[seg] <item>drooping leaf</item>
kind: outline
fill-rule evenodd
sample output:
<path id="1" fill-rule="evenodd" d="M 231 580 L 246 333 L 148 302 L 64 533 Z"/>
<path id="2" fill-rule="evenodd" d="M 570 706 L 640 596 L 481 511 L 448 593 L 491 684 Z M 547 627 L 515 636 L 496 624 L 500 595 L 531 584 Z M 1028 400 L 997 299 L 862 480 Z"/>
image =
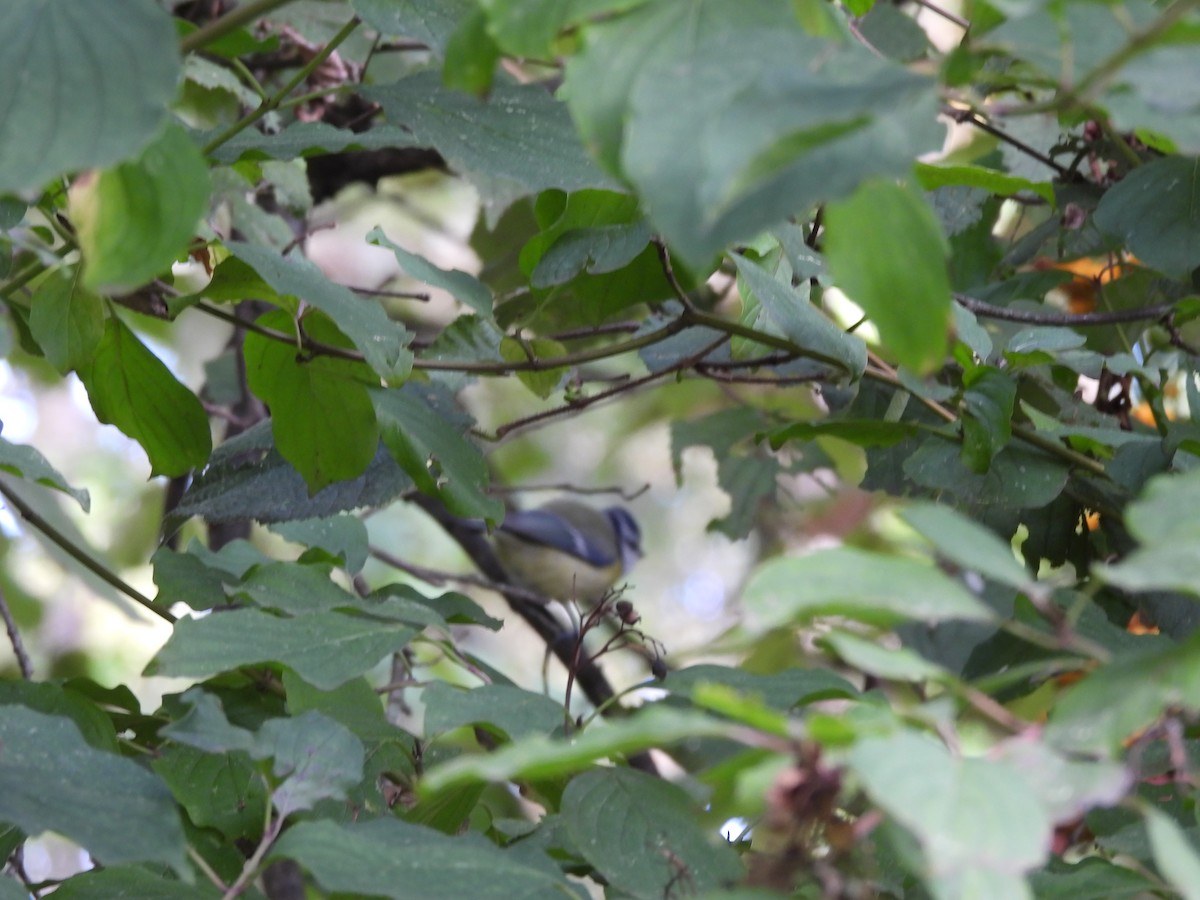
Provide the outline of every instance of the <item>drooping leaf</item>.
<path id="1" fill-rule="evenodd" d="M 759 265 L 741 256 L 735 256 L 738 272 L 746 287 L 762 304 L 772 322 L 783 334 L 814 359 L 837 366 L 853 379 L 857 379 L 866 367 L 866 346 L 859 337 L 847 334 L 808 301 L 807 296 L 780 283 Z"/>
<path id="2" fill-rule="evenodd" d="M 183 872 L 185 847 L 183 831 L 173 799 L 161 781 L 130 759 L 98 750 L 85 743 L 75 723 L 63 717 L 46 715 L 18 706 L 0 707 L 0 747 L 4 748 L 0 768 L 0 821 L 12 823 L 34 836 L 48 829 L 72 839 L 104 864 L 119 865 L 126 862 L 154 862 Z M 54 766 L 46 765 L 48 751 L 53 753 Z M 111 827 L 114 820 L 122 822 L 120 829 Z"/>
<path id="3" fill-rule="evenodd" d="M 397 461 L 422 491 L 442 499 L 451 512 L 466 517 L 498 521 L 503 515 L 503 502 L 486 494 L 490 476 L 482 454 L 469 438 L 444 419 L 422 399 L 418 388 L 370 392 L 385 443 Z"/>
<path id="4" fill-rule="evenodd" d="M 32 446 L 13 444 L 0 437 L 0 470 L 10 473 L 20 478 L 50 487 L 74 498 L 80 505 L 85 513 L 90 511 L 90 496 L 87 490 L 72 487 L 38 450 Z"/>
<path id="5" fill-rule="evenodd" d="M 101 422 L 114 425 L 141 445 L 149 458 L 153 474 L 177 476 L 204 465 L 211 451 L 211 435 L 207 416 L 197 397 L 179 382 L 165 366 L 117 316 L 108 318 L 103 336 L 90 362 L 78 371 L 97 417 Z"/>
<path id="6" fill-rule="evenodd" d="M 112 292 L 134 288 L 164 271 L 184 252 L 207 208 L 209 196 L 208 170 L 199 150 L 180 125 L 172 124 L 159 134 L 137 158 L 78 181 L 71 188 L 70 209 L 83 257 L 83 283 L 90 289 Z"/>
<path id="7" fill-rule="evenodd" d="M 404 272 L 414 279 L 445 290 L 483 317 L 491 317 L 493 299 L 490 289 L 474 276 L 460 270 L 444 270 L 434 265 L 424 258 L 409 252 L 388 239 L 385 233 L 378 227 L 367 234 L 366 238 L 369 243 L 391 250 Z"/>
<path id="8" fill-rule="evenodd" d="M 502 51 L 488 31 L 488 19 L 483 9 L 477 7 L 463 18 L 446 43 L 443 70 L 443 82 L 447 87 L 483 96 L 491 89 Z"/>
<path id="9" fill-rule="evenodd" d="M 368 390 L 371 371 L 361 363 L 324 355 L 306 359 L 299 358 L 295 347 L 253 332 L 247 334 L 244 343 L 247 379 L 250 388 L 272 408 L 272 431 L 277 450 L 303 475 L 311 495 L 336 481 L 352 479 L 362 475 L 375 456 L 379 441 L 376 418 Z M 317 314 L 302 319 L 308 336 L 333 346 L 345 346 L 346 341 L 328 319 Z M 261 326 L 284 332 L 294 327 L 292 316 L 281 310 L 265 314 L 257 320 Z"/>
<path id="10" fill-rule="evenodd" d="M 917 373 L 926 374 L 942 364 L 946 352 L 951 303 L 949 279 L 944 261 L 949 249 L 934 214 L 915 191 L 891 181 L 873 180 L 861 186 L 850 198 L 827 205 L 825 213 L 825 256 L 836 285 L 863 309 L 878 329 L 883 346 L 902 364 Z"/>
<path id="11" fill-rule="evenodd" d="M 1200 857 L 1193 843 L 1188 839 L 1179 825 L 1160 810 L 1148 806 L 1144 811 L 1148 833 L 1156 865 L 1169 882 L 1177 888 L 1184 900 L 1200 900 Z"/>
<path id="12" fill-rule="evenodd" d="M 0 131 L 0 192 L 36 190 L 54 176 L 89 167 L 109 166 L 136 153 L 158 132 L 181 75 L 178 44 L 170 17 L 152 0 L 97 5 L 81 1 L 46 3 L 41 0 L 10 0 L 0 10 L 0 30 L 13 50 L 0 60 L 0 82 L 12 86 Z"/>
<path id="13" fill-rule="evenodd" d="M 105 313 L 102 299 L 79 283 L 79 269 L 52 272 L 38 286 L 31 299 L 29 326 L 34 337 L 50 362 L 62 374 L 86 365 L 91 359 L 103 336 Z"/>

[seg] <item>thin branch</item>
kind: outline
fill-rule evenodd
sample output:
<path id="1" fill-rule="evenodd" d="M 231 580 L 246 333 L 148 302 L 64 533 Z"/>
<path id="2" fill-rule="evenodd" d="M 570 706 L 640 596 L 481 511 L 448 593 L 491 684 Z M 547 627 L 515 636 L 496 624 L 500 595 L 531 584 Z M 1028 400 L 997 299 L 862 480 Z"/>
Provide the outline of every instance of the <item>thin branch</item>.
<path id="1" fill-rule="evenodd" d="M 693 301 L 683 289 L 676 277 L 670 258 L 669 248 L 661 238 L 655 237 L 652 241 L 655 247 L 663 273 L 674 294 L 686 311 L 694 311 L 695 307 Z"/>
<path id="2" fill-rule="evenodd" d="M 1034 159 L 1055 170 L 1064 180 L 1071 181 L 1077 177 L 1076 173 L 1002 129 L 990 123 L 984 115 L 972 109 L 952 106 L 944 106 L 942 112 L 959 124 L 969 124 L 995 137 Z"/>
<path id="3" fill-rule="evenodd" d="M 947 10 L 927 0 L 913 0 L 913 2 L 922 7 L 949 21 L 965 30 L 970 30 L 970 22 L 962 17 Z"/>
<path id="4" fill-rule="evenodd" d="M 432 296 L 427 292 L 419 292 L 393 291 L 350 286 L 349 289 L 355 293 L 366 296 L 416 300 L 422 302 L 429 302 Z"/>
<path id="5" fill-rule="evenodd" d="M 23 644 L 14 618 L 10 610 L 2 587 L 0 587 L 0 616 L 4 621 L 9 640 L 17 660 L 19 669 L 24 680 L 32 680 L 33 674 L 32 664 Z"/>
<path id="6" fill-rule="evenodd" d="M 492 440 L 500 440 L 515 430 L 552 419 L 565 414 L 585 409 L 595 404 L 612 398 L 693 366 L 728 340 L 728 336 L 723 336 L 705 346 L 700 352 L 684 358 L 665 368 L 635 379 L 631 379 L 618 386 L 596 394 L 571 400 L 560 406 L 512 421 L 497 428 Z"/>
<path id="7" fill-rule="evenodd" d="M 183 54 L 197 50 L 284 5 L 291 0 L 248 0 L 224 16 L 209 22 L 204 26 L 183 38 L 180 43 L 180 49 Z"/>
<path id="8" fill-rule="evenodd" d="M 222 896 L 222 900 L 232 900 L 242 894 L 257 874 L 260 865 L 268 852 L 281 833 L 283 825 L 283 819 L 280 815 L 272 818 L 253 854 L 246 861 L 241 872 L 236 880 Z"/>
<path id="9" fill-rule="evenodd" d="M 569 483 L 554 483 L 556 484 L 508 486 L 491 485 L 488 492 L 502 494 L 544 492 L 548 491 L 565 492 L 587 496 L 595 495 L 614 494 L 629 502 L 642 495 L 650 489 L 649 483 L 645 483 L 635 491 L 629 492 L 619 487 L 603 487 L 587 488 Z"/>
<path id="10" fill-rule="evenodd" d="M 107 583 L 139 604 L 170 623 L 176 622 L 177 618 L 167 610 L 158 605 L 92 558 L 40 515 L 10 489 L 0 482 L 0 496 L 26 521 L 88 570 Z"/>
<path id="11" fill-rule="evenodd" d="M 483 577 L 438 570 L 412 564 L 372 544 L 368 549 L 371 556 L 394 568 L 429 584 L 440 587 L 447 583 L 468 585 L 502 593 L 509 593 L 529 602 L 543 606 L 557 601 L 552 598 L 510 583 L 495 582 Z"/>
<path id="12" fill-rule="evenodd" d="M 206 144 L 202 151 L 207 156 L 245 129 L 275 109 L 286 100 L 289 94 L 312 74 L 358 26 L 360 20 L 356 16 L 348 22 L 282 87 L 256 108 L 234 123 Z M 263 0 L 265 4 L 272 0 Z M 330 93 L 329 89 L 322 93 Z"/>
<path id="13" fill-rule="evenodd" d="M 1171 301 L 1136 309 L 1081 313 L 1045 313 L 1038 311 L 1017 310 L 993 305 L 956 292 L 953 297 L 958 304 L 979 316 L 1006 321 L 1036 325 L 1065 326 L 1102 326 L 1130 322 L 1159 320 L 1174 310 L 1177 302 Z"/>

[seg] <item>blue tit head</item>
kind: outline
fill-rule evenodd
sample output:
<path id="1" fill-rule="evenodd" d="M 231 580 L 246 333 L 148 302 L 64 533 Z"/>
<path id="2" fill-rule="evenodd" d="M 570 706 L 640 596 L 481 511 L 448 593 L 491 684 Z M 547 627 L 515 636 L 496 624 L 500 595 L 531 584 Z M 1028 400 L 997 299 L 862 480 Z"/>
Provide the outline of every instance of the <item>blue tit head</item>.
<path id="1" fill-rule="evenodd" d="M 510 512 L 496 533 L 495 544 L 501 563 L 515 583 L 548 597 L 564 601 L 573 600 L 595 605 L 621 578 L 641 556 L 640 530 L 632 515 L 625 508 L 617 506 L 599 510 L 574 500 L 556 500 L 536 509 Z"/>

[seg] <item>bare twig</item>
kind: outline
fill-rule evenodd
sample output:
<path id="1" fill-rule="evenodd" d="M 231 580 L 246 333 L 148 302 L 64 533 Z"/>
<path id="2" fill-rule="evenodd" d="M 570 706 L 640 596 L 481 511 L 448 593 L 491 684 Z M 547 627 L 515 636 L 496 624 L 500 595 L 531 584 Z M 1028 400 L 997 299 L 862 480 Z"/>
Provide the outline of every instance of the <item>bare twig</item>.
<path id="1" fill-rule="evenodd" d="M 1013 322 L 1037 325 L 1070 326 L 1101 326 L 1129 322 L 1158 320 L 1172 312 L 1176 305 L 1174 301 L 1134 309 L 1084 313 L 1047 313 L 1013 309 L 996 306 L 956 292 L 953 297 L 958 304 L 979 316 Z"/>
<path id="2" fill-rule="evenodd" d="M 47 521 L 14 492 L 0 481 L 0 496 L 26 521 L 88 570 L 116 589 L 156 615 L 171 623 L 177 621 L 175 616 L 155 603 L 91 557 Z"/>
<path id="3" fill-rule="evenodd" d="M 0 587 L 0 616 L 4 621 L 7 633 L 23 679 L 31 680 L 33 676 L 33 669 L 32 664 L 21 639 L 17 625 L 9 607 L 2 587 Z"/>

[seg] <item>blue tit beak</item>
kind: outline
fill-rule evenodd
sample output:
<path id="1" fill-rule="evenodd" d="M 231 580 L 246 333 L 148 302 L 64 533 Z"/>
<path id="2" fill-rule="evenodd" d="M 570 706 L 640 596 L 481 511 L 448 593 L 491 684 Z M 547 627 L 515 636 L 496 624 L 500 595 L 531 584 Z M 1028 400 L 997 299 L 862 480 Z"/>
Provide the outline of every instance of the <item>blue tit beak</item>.
<path id="1" fill-rule="evenodd" d="M 641 556 L 640 529 L 630 513 L 621 506 L 598 510 L 573 500 L 556 500 L 536 509 L 509 513 L 495 535 L 497 553 L 503 566 L 515 583 L 546 596 L 563 601 L 575 600 L 593 606 L 610 590 Z"/>

